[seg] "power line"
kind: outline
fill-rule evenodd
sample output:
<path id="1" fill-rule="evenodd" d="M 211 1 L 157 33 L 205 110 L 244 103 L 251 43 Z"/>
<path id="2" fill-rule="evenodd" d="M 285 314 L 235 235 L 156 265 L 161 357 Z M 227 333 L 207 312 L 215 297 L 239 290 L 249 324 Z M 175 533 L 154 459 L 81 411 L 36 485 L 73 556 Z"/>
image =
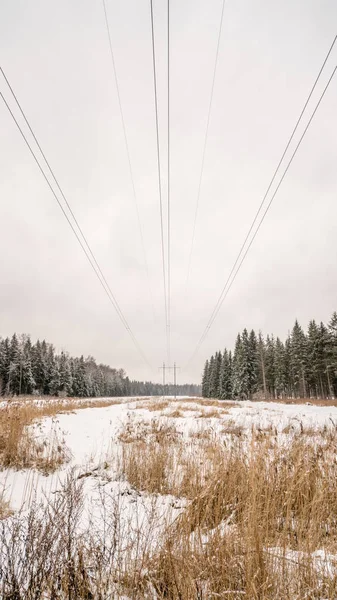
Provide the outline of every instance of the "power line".
<path id="1" fill-rule="evenodd" d="M 281 157 L 271 179 L 250 227 L 248 231 L 231 270 L 211 316 L 209 322 L 212 321 L 213 317 L 217 311 L 223 295 L 239 261 L 245 246 L 261 211 L 272 185 L 279 171 L 280 167 L 302 119 L 304 113 L 320 78 L 320 77 L 333 48 L 337 39 L 337 35 L 336 35 L 330 47 L 308 96 L 299 116 L 288 141 Z"/>
<path id="2" fill-rule="evenodd" d="M 187 274 L 186 284 L 188 284 L 190 275 L 191 266 L 195 237 L 197 219 L 200 201 L 201 190 L 204 168 L 206 150 L 209 130 L 210 119 L 213 101 L 214 91 L 218 60 L 221 37 L 225 4 L 226 0 L 223 0 L 217 44 L 211 91 L 205 134 L 203 147 L 201 168 L 199 180 L 196 205 L 193 225 L 191 246 L 190 250 Z"/>
<path id="3" fill-rule="evenodd" d="M 161 243 L 162 269 L 164 293 L 165 317 L 167 351 L 169 355 L 168 328 L 168 314 L 167 291 L 166 276 L 165 255 L 164 238 L 163 215 L 162 186 L 160 155 L 159 130 L 158 113 L 157 79 L 156 70 L 155 40 L 154 31 L 153 0 L 150 0 L 151 24 L 152 46 L 153 77 L 154 81 L 154 94 L 155 114 L 156 136 L 157 165 L 158 175 L 159 200 L 160 210 L 160 221 Z"/>
<path id="4" fill-rule="evenodd" d="M 320 97 L 302 134 L 295 148 L 279 182 L 266 208 L 250 242 L 239 264 L 229 285 L 228 285 L 231 275 L 228 279 L 221 293 L 206 327 L 188 364 L 190 364 L 206 337 L 218 314 L 224 301 L 226 298 L 237 276 L 248 253 L 267 214 L 278 191 L 283 181 L 285 176 L 288 171 L 299 148 L 314 117 L 332 80 L 337 70 L 337 65 L 333 71 Z M 236 265 L 240 259 L 241 251 L 232 269 L 231 274 L 234 272 Z M 316 79 L 315 86 L 317 81 Z"/>
<path id="5" fill-rule="evenodd" d="M 167 89 L 168 99 L 167 97 L 168 107 L 167 121 L 168 129 L 168 304 L 168 363 L 170 367 L 171 353 L 171 211 L 170 200 L 171 176 L 170 153 L 170 0 L 167 0 Z"/>
<path id="6" fill-rule="evenodd" d="M 148 263 L 142 226 L 141 222 L 138 202 L 134 178 L 131 160 L 129 145 L 123 109 L 121 99 L 118 79 L 113 50 L 110 29 L 106 7 L 106 1 L 102 0 L 109 45 L 112 64 L 117 94 L 119 109 L 120 113 L 125 144 L 128 164 L 129 170 L 133 193 L 133 197 L 136 210 L 137 219 L 141 242 L 144 263 L 148 282 L 149 296 L 151 301 L 154 318 L 155 318 L 155 314 L 153 300 L 153 295 L 150 280 Z"/>
<path id="7" fill-rule="evenodd" d="M 19 102 L 1 66 L 0 68 L 1 72 L 28 127 L 61 194 L 78 229 L 79 233 L 76 230 L 60 201 L 42 167 L 35 153 L 2 92 L 0 90 L 0 95 L 6 107 L 18 129 L 37 165 L 48 186 L 82 249 L 95 274 L 122 322 L 138 351 L 151 369 L 151 366 L 147 359 L 122 312 L 118 302 L 109 285 L 104 275 L 74 214 L 47 159 Z"/>
<path id="8" fill-rule="evenodd" d="M 227 279 L 211 317 L 212 318 L 217 309 L 222 296 L 240 259 L 242 253 L 244 249 L 255 224 L 262 209 L 269 192 L 276 177 L 279 171 L 280 167 L 287 152 L 296 132 L 315 89 L 328 59 L 337 39 L 337 35 L 336 35 L 330 47 L 308 96 L 299 116 L 288 141 L 276 168 L 270 181 L 260 204 L 244 240 L 235 261 Z"/>

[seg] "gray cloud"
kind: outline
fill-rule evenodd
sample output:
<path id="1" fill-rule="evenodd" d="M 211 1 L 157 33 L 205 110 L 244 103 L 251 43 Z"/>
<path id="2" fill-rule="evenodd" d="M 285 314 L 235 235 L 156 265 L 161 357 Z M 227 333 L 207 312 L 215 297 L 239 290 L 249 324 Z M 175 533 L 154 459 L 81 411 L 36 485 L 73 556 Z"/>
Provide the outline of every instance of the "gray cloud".
<path id="1" fill-rule="evenodd" d="M 220 13 L 222 0 L 197 1 L 171 2 L 172 244 L 172 356 L 182 367 L 191 354 L 205 326 L 292 129 L 337 28 L 337 7 L 334 0 L 303 1 L 227 0 L 189 287 L 185 283 Z M 21 102 L 131 326 L 155 368 L 165 359 L 165 336 L 156 161 L 149 5 L 148 1 L 107 2 L 113 44 L 148 261 L 155 317 L 152 313 L 107 39 L 101 1 L 85 0 L 51 2 L 3 0 L 0 10 L 0 38 L 1 62 Z M 38 335 L 73 353 L 93 354 L 101 361 L 126 368 L 132 378 L 160 377 L 146 369 L 99 285 L 4 107 L 0 104 L 0 256 L 0 335 L 29 331 L 35 339 Z M 333 81 L 242 269 L 198 357 L 180 378 L 198 381 L 205 356 L 226 344 L 232 346 L 237 331 L 245 326 L 285 335 L 296 316 L 305 324 L 312 317 L 325 320 L 337 306 L 336 239 L 337 80 Z M 164 195 L 166 191 L 166 3 L 155 1 L 155 15 Z M 315 98 L 319 95 L 337 60 L 337 46 L 329 61 Z M 10 98 L 2 80 L 1 89 Z"/>

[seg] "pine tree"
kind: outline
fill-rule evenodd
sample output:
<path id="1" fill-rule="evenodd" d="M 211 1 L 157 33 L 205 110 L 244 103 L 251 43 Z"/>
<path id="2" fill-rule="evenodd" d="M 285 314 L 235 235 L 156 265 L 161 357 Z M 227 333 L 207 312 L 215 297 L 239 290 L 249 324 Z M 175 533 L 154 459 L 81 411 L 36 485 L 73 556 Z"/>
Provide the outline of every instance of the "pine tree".
<path id="1" fill-rule="evenodd" d="M 220 375 L 222 359 L 222 355 L 220 351 L 215 354 L 214 361 L 212 367 L 210 371 L 209 384 L 209 393 L 211 398 L 217 398 L 218 396 L 219 389 Z"/>
<path id="2" fill-rule="evenodd" d="M 69 357 L 62 351 L 60 356 L 59 365 L 59 375 L 60 379 L 59 392 L 63 395 L 68 396 L 72 395 L 73 391 L 73 379 L 71 370 L 70 361 Z"/>
<path id="3" fill-rule="evenodd" d="M 251 398 L 258 390 L 259 372 L 258 349 L 258 344 L 256 335 L 254 330 L 251 330 L 249 335 L 248 346 L 248 388 L 249 398 Z"/>
<path id="4" fill-rule="evenodd" d="M 328 357 L 327 359 L 330 388 L 335 398 L 337 395 L 337 312 L 334 312 L 328 324 Z"/>
<path id="5" fill-rule="evenodd" d="M 275 344 L 273 336 L 267 335 L 266 339 L 265 356 L 266 383 L 268 392 L 271 397 L 275 397 Z"/>
<path id="6" fill-rule="evenodd" d="M 231 353 L 225 348 L 223 355 L 221 367 L 219 389 L 219 398 L 224 399 L 232 399 L 232 357 Z"/>
<path id="7" fill-rule="evenodd" d="M 295 395 L 303 398 L 307 396 L 307 344 L 306 337 L 302 329 L 297 320 L 296 319 L 291 336 L 291 364 Z"/>
<path id="8" fill-rule="evenodd" d="M 72 386 L 74 395 L 80 397 L 88 397 L 88 388 L 86 378 L 86 373 L 84 359 L 82 354 L 81 358 L 74 361 L 73 374 L 73 384 Z"/>
<path id="9" fill-rule="evenodd" d="M 45 389 L 46 371 L 46 366 L 44 352 L 41 342 L 38 339 L 36 343 L 32 348 L 32 356 L 31 360 L 32 364 L 33 376 L 36 386 L 37 391 L 41 394 L 43 394 Z"/>
<path id="10" fill-rule="evenodd" d="M 207 359 L 204 368 L 202 379 L 202 395 L 205 399 L 209 397 L 209 362 Z"/>
<path id="11" fill-rule="evenodd" d="M 233 397 L 240 399 L 247 399 L 249 396 L 249 369 L 248 365 L 249 349 L 248 331 L 245 329 L 242 335 L 238 334 L 235 346 L 233 361 L 233 375 L 232 379 L 233 393 Z"/>
<path id="12" fill-rule="evenodd" d="M 278 336 L 274 346 L 274 384 L 275 394 L 276 398 L 282 398 L 286 396 L 287 392 L 287 382 L 285 354 L 285 348 Z"/>
<path id="13" fill-rule="evenodd" d="M 259 360 L 259 388 L 263 393 L 263 397 L 266 401 L 268 394 L 266 380 L 265 357 L 265 343 L 261 331 L 259 333 L 257 348 Z"/>
<path id="14" fill-rule="evenodd" d="M 211 384 L 212 378 L 214 379 L 215 360 L 215 356 L 213 355 L 212 355 L 209 362 L 209 371 L 208 378 L 209 384 L 208 393 L 209 391 L 208 397 L 211 397 Z"/>
<path id="15" fill-rule="evenodd" d="M 7 385 L 7 393 L 16 395 L 21 393 L 22 373 L 22 358 L 21 351 L 18 339 L 15 333 L 11 340 L 9 350 L 9 357 Z"/>
<path id="16" fill-rule="evenodd" d="M 317 397 L 322 394 L 322 360 L 321 351 L 322 353 L 321 334 L 320 329 L 314 320 L 311 320 L 308 327 L 307 344 L 307 359 L 308 357 L 307 366 L 308 392 L 310 397 Z"/>

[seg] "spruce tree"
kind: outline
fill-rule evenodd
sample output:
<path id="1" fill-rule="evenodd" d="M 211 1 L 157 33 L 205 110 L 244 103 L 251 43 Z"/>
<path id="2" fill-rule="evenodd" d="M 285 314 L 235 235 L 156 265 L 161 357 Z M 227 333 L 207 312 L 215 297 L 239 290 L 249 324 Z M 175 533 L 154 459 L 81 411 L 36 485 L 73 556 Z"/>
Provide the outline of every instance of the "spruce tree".
<path id="1" fill-rule="evenodd" d="M 232 379 L 233 393 L 234 398 L 241 399 L 247 399 L 249 396 L 249 370 L 248 366 L 249 346 L 248 332 L 245 329 L 242 335 L 238 334 L 236 341 L 233 359 L 233 375 Z"/>
<path id="2" fill-rule="evenodd" d="M 7 384 L 7 393 L 17 395 L 21 393 L 22 379 L 22 356 L 17 335 L 14 334 L 11 340 L 9 350 L 8 379 Z"/>
<path id="3" fill-rule="evenodd" d="M 275 344 L 273 336 L 267 335 L 266 339 L 265 356 L 266 381 L 268 393 L 271 397 L 275 397 Z"/>
<path id="4" fill-rule="evenodd" d="M 307 343 L 306 337 L 302 329 L 297 320 L 296 319 L 291 336 L 291 364 L 295 396 L 303 398 L 307 396 Z"/>
<path id="5" fill-rule="evenodd" d="M 266 380 L 265 352 L 265 344 L 261 330 L 259 333 L 257 348 L 259 360 L 259 379 L 258 377 L 259 385 L 259 389 L 263 392 L 263 397 L 266 401 L 268 394 Z"/>
<path id="6" fill-rule="evenodd" d="M 274 346 L 274 382 L 275 398 L 284 398 L 287 394 L 287 380 L 286 369 L 285 348 L 278 336 Z"/>
<path id="7" fill-rule="evenodd" d="M 328 372 L 330 388 L 335 398 L 337 395 L 337 312 L 334 312 L 328 324 L 328 342 L 327 355 Z"/>
<path id="8" fill-rule="evenodd" d="M 209 382 L 209 392 L 211 398 L 216 398 L 218 397 L 220 378 L 221 367 L 222 359 L 222 355 L 220 351 L 215 354 L 214 360 L 210 374 Z"/>
<path id="9" fill-rule="evenodd" d="M 205 399 L 209 397 L 209 362 L 207 359 L 204 368 L 202 379 L 202 395 Z"/>
<path id="10" fill-rule="evenodd" d="M 41 394 L 43 394 L 45 390 L 46 370 L 46 366 L 44 352 L 41 342 L 38 339 L 36 343 L 32 349 L 32 357 L 31 361 L 32 363 L 33 377 L 36 385 L 37 391 Z"/>
<path id="11" fill-rule="evenodd" d="M 60 380 L 59 391 L 62 395 L 67 396 L 72 395 L 73 391 L 73 381 L 69 357 L 62 351 L 60 356 L 59 365 L 59 374 Z"/>
<path id="12" fill-rule="evenodd" d="M 232 399 L 232 358 L 231 353 L 226 348 L 223 354 L 221 367 L 219 387 L 219 398 L 224 399 Z"/>
<path id="13" fill-rule="evenodd" d="M 249 335 L 248 352 L 248 389 L 249 397 L 252 398 L 254 394 L 258 391 L 259 375 L 258 347 L 257 337 L 254 330 L 251 330 Z"/>

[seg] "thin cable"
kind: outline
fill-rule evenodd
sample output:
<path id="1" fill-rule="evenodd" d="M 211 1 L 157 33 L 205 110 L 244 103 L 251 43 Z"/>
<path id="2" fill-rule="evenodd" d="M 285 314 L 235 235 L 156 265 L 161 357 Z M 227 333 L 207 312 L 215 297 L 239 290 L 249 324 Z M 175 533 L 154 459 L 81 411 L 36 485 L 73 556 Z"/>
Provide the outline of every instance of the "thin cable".
<path id="1" fill-rule="evenodd" d="M 332 80 L 337 70 L 337 65 L 333 71 L 317 103 L 294 151 L 272 196 L 266 208 L 250 242 L 226 291 L 224 288 L 218 300 L 217 307 L 213 312 L 211 317 L 206 327 L 188 364 L 190 364 L 206 337 L 218 314 L 224 301 L 228 294 L 237 276 L 248 253 L 267 214 L 278 191 L 291 165 L 315 115 Z"/>
<path id="2" fill-rule="evenodd" d="M 165 259 L 164 235 L 163 218 L 162 186 L 160 159 L 159 127 L 158 116 L 157 80 L 156 71 L 155 44 L 154 28 L 153 5 L 153 0 L 150 0 L 151 20 L 152 48 L 153 69 L 154 87 L 155 114 L 156 134 L 157 158 L 158 179 L 159 193 L 160 215 L 161 244 L 162 264 L 162 268 L 164 292 L 165 314 L 165 319 L 167 343 L 168 348 L 168 318 L 167 293 Z"/>
<path id="3" fill-rule="evenodd" d="M 119 107 L 126 150 L 129 170 L 133 193 L 133 197 L 136 210 L 137 219 L 141 242 L 143 256 L 146 272 L 148 282 L 149 294 L 154 318 L 156 321 L 153 298 L 152 288 L 150 282 L 149 270 L 144 238 L 140 215 L 138 202 L 132 166 L 128 140 L 123 110 L 120 93 L 116 67 L 113 50 L 110 30 L 106 7 L 106 1 L 102 0 L 109 45 L 114 77 L 116 88 Z"/>
<path id="4" fill-rule="evenodd" d="M 84 233 L 63 191 L 38 140 L 18 99 L 2 67 L 0 65 L 0 70 L 23 117 L 38 148 L 57 187 L 60 192 L 62 197 L 65 202 L 68 209 L 79 231 L 83 241 L 101 276 L 105 284 L 113 297 L 113 294 L 107 281 L 96 258 L 91 249 Z M 28 143 L 26 139 L 24 140 Z"/>
<path id="5" fill-rule="evenodd" d="M 168 214 L 168 223 L 167 227 L 168 243 L 168 301 L 168 362 L 169 368 L 171 363 L 171 218 L 170 195 L 171 172 L 170 171 L 170 0 L 167 0 L 167 75 L 168 107 L 167 121 L 168 127 Z"/>
<path id="6" fill-rule="evenodd" d="M 199 178 L 196 206 L 195 210 L 191 245 L 188 266 L 186 284 L 187 285 L 189 281 L 193 251 L 195 238 L 196 226 L 199 208 L 202 182 L 204 169 L 204 167 L 206 150 L 209 130 L 210 119 L 213 101 L 215 83 L 218 61 L 220 44 L 222 31 L 224 11 L 225 5 L 226 0 L 223 0 L 217 44 L 215 60 L 211 90 L 210 101 L 208 111 L 207 121 L 204 140 L 202 156 L 201 170 Z"/>
<path id="7" fill-rule="evenodd" d="M 212 314 L 210 320 L 213 318 L 213 315 L 216 311 L 221 298 L 225 291 L 233 273 L 239 261 L 247 242 L 262 209 L 269 192 L 279 171 L 280 167 L 292 141 L 304 114 L 310 100 L 319 80 L 323 70 L 334 46 L 337 39 L 337 35 L 336 35 L 330 47 L 312 87 L 295 125 L 281 157 L 271 179 L 254 218 L 252 222 L 241 247 L 231 270 Z"/>
<path id="8" fill-rule="evenodd" d="M 42 167 L 27 138 L 17 120 L 2 92 L 0 90 L 0 95 L 4 103 L 19 131 L 35 161 L 40 171 L 52 193 L 85 255 L 110 301 L 140 354 L 151 369 L 151 366 L 142 350 L 121 310 L 117 300 L 100 269 L 98 264 L 82 231 L 79 226 L 75 217 L 73 217 L 82 237 L 85 241 L 85 245 L 73 225 L 55 192 Z M 18 102 L 11 87 L 9 86 L 11 91 L 19 106 Z M 54 173 L 53 176 L 59 189 L 61 189 L 56 179 Z M 53 173 L 46 159 L 45 160 L 52 174 Z M 25 122 L 29 125 L 27 120 L 25 116 Z M 0 67 L 3 75 L 4 75 L 3 69 Z M 41 154 L 45 157 L 41 149 Z M 65 200 L 68 207 L 69 203 Z M 5 77 L 6 82 L 8 82 L 7 78 Z M 32 131 L 31 127 L 29 126 L 30 131 Z M 22 114 L 24 113 L 20 107 Z M 69 209 L 73 216 L 71 209 Z M 35 140 L 35 135 L 33 134 Z M 63 197 L 63 192 L 61 191 Z"/>

